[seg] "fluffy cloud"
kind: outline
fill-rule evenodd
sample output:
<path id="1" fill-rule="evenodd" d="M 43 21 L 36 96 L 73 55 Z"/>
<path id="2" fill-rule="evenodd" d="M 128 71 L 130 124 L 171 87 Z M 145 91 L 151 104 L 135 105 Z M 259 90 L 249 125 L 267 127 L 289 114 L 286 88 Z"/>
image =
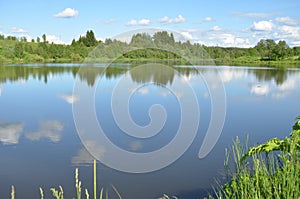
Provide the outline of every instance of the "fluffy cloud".
<path id="1" fill-rule="evenodd" d="M 181 34 L 184 38 L 186 40 L 193 40 L 194 38 L 190 33 L 186 31 L 187 32 L 181 32 Z"/>
<path id="2" fill-rule="evenodd" d="M 4 143 L 5 144 L 18 144 L 20 136 L 22 132 L 24 127 L 23 123 L 7 123 L 3 124 L 0 124 L 0 142 Z"/>
<path id="3" fill-rule="evenodd" d="M 29 139 L 33 141 L 36 141 L 44 137 L 47 138 L 48 138 L 53 142 L 59 142 L 61 138 L 61 133 L 63 129 L 64 126 L 63 123 L 55 120 L 46 120 L 48 121 L 43 121 L 40 123 L 40 127 L 38 131 L 36 132 L 27 133 L 26 136 Z"/>
<path id="4" fill-rule="evenodd" d="M 219 34 L 214 34 L 210 39 L 214 40 L 220 45 L 226 47 L 238 46 L 243 47 L 248 47 L 250 43 L 251 42 L 247 39 L 245 39 L 238 37 L 237 37 L 230 33 L 223 33 Z"/>
<path id="5" fill-rule="evenodd" d="M 186 21 L 186 20 L 182 15 L 179 15 L 175 18 L 169 18 L 168 16 L 164 16 L 163 18 L 158 19 L 159 24 L 160 23 L 171 24 L 178 23 L 182 23 Z"/>
<path id="6" fill-rule="evenodd" d="M 206 17 L 202 20 L 205 22 L 209 22 L 213 21 L 213 18 L 211 17 Z"/>
<path id="7" fill-rule="evenodd" d="M 221 28 L 220 27 L 216 25 L 217 26 L 212 27 L 211 30 L 214 31 L 219 31 L 223 29 Z"/>
<path id="8" fill-rule="evenodd" d="M 64 43 L 58 36 L 52 35 L 46 35 L 46 38 L 49 43 L 53 43 L 52 42 L 55 44 L 64 44 Z"/>
<path id="9" fill-rule="evenodd" d="M 296 27 L 284 25 L 285 26 L 282 26 L 278 28 L 278 32 L 275 32 L 274 35 L 275 38 L 283 39 L 290 38 L 295 39 L 299 39 L 300 37 L 300 27 Z"/>
<path id="10" fill-rule="evenodd" d="M 260 21 L 258 22 L 254 22 L 252 28 L 252 30 L 257 31 L 272 31 L 273 27 L 274 29 L 274 23 L 273 25 L 272 21 Z"/>
<path id="11" fill-rule="evenodd" d="M 296 20 L 293 19 L 289 17 L 278 17 L 277 19 L 276 17 L 276 21 L 279 23 L 286 25 L 294 26 L 297 25 L 297 24 Z"/>
<path id="12" fill-rule="evenodd" d="M 138 20 L 133 19 L 126 23 L 127 26 L 142 25 L 144 26 L 152 24 L 150 23 L 152 22 L 148 19 L 142 19 L 138 21 Z"/>
<path id="13" fill-rule="evenodd" d="M 18 28 L 14 27 L 12 29 L 11 27 L 11 32 L 14 33 L 25 33 L 28 31 L 22 28 Z"/>
<path id="14" fill-rule="evenodd" d="M 78 11 L 74 9 L 70 8 L 67 8 L 61 12 L 58 13 L 54 15 L 54 17 L 59 18 L 69 18 L 76 17 L 78 15 Z"/>

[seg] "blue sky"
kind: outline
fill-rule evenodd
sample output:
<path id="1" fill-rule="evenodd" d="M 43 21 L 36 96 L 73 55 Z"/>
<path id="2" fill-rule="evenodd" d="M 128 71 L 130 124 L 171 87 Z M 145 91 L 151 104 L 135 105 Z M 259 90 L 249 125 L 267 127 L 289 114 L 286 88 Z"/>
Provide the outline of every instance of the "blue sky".
<path id="1" fill-rule="evenodd" d="M 132 0 L 119 1 L 113 0 L 59 0 L 12 0 L 8 1 L 0 0 L 0 34 L 9 35 L 14 35 L 18 37 L 25 36 L 29 39 L 39 37 L 45 33 L 50 42 L 59 43 L 70 43 L 73 38 L 77 39 L 81 34 L 85 34 L 87 30 L 93 30 L 98 39 L 103 39 L 114 36 L 127 31 L 143 28 L 159 28 L 172 30 L 180 33 L 187 39 L 191 41 L 207 45 L 231 46 L 246 47 L 253 46 L 261 39 L 271 38 L 277 41 L 283 39 L 287 41 L 290 46 L 300 46 L 300 0 L 208 0 L 210 1 L 194 0 L 177 1 L 161 0 L 144 1 Z"/>

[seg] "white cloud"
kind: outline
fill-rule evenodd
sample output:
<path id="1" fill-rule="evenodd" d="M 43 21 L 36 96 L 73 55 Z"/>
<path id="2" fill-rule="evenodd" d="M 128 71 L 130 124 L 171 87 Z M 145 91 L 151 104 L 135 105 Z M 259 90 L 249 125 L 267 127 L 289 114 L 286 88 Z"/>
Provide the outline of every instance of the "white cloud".
<path id="1" fill-rule="evenodd" d="M 46 35 L 46 38 L 49 43 L 53 43 L 52 42 L 55 44 L 64 44 L 64 43 L 58 36 L 52 35 Z"/>
<path id="2" fill-rule="evenodd" d="M 297 23 L 296 20 L 289 17 L 280 17 L 276 18 L 276 21 L 279 23 L 286 25 L 294 26 L 298 24 Z"/>
<path id="3" fill-rule="evenodd" d="M 269 90 L 269 85 L 265 84 L 266 85 L 262 85 L 258 84 L 259 85 L 253 85 L 250 90 L 251 93 L 258 95 L 266 95 L 268 94 L 270 89 Z"/>
<path id="4" fill-rule="evenodd" d="M 1 142 L 5 144 L 18 144 L 20 136 L 22 132 L 24 127 L 23 123 L 8 123 L 4 124 L 0 124 L 0 142 Z"/>
<path id="5" fill-rule="evenodd" d="M 220 34 L 220 38 L 222 39 L 224 44 L 235 44 L 235 39 L 234 35 L 226 33 L 222 34 Z"/>
<path id="6" fill-rule="evenodd" d="M 186 21 L 186 19 L 181 15 L 179 15 L 175 18 L 170 18 L 166 16 L 165 16 L 162 18 L 158 19 L 158 22 L 161 23 L 169 24 L 182 23 Z"/>
<path id="7" fill-rule="evenodd" d="M 61 12 L 54 15 L 54 17 L 61 18 L 69 18 L 76 17 L 78 15 L 78 11 L 74 9 L 70 8 L 67 8 Z"/>
<path id="8" fill-rule="evenodd" d="M 272 21 L 261 21 L 257 22 L 254 22 L 252 26 L 252 30 L 257 31 L 272 31 L 274 27 L 274 23 L 273 25 Z"/>
<path id="9" fill-rule="evenodd" d="M 79 96 L 70 94 L 59 94 L 58 96 L 62 99 L 66 101 L 67 103 L 72 104 L 78 101 L 79 101 Z"/>
<path id="10" fill-rule="evenodd" d="M 291 44 L 295 46 L 299 46 L 300 44 L 300 40 L 296 41 L 291 42 Z"/>
<path id="11" fill-rule="evenodd" d="M 19 28 L 13 27 L 12 29 L 11 27 L 11 32 L 14 33 L 27 33 L 27 30 L 23 29 L 24 28 Z"/>
<path id="12" fill-rule="evenodd" d="M 291 38 L 294 39 L 299 40 L 300 36 L 300 27 L 296 27 L 284 25 L 285 26 L 281 26 L 278 28 L 278 32 L 276 32 L 274 33 L 274 37 L 281 39 Z"/>
<path id="13" fill-rule="evenodd" d="M 184 38 L 186 40 L 192 40 L 195 38 L 188 32 L 181 32 L 181 34 Z"/>
<path id="14" fill-rule="evenodd" d="M 138 20 L 133 19 L 126 23 L 127 26 L 142 25 L 147 26 L 145 25 L 150 25 L 151 23 L 152 22 L 148 19 L 142 19 L 138 21 Z"/>
<path id="15" fill-rule="evenodd" d="M 158 19 L 158 22 L 161 23 L 168 23 L 170 19 L 169 17 L 165 16 L 162 18 Z"/>
<path id="16" fill-rule="evenodd" d="M 36 132 L 31 132 L 26 134 L 25 136 L 29 139 L 33 141 L 36 141 L 44 137 L 47 138 L 48 138 L 53 142 L 59 142 L 61 138 L 61 133 L 63 129 L 64 126 L 62 122 L 54 120 L 45 120 L 47 121 L 43 121 L 40 123 L 40 127 L 38 131 Z"/>
<path id="17" fill-rule="evenodd" d="M 205 22 L 209 22 L 213 21 L 213 18 L 211 17 L 206 17 L 202 20 Z"/>
<path id="18" fill-rule="evenodd" d="M 219 31 L 223 29 L 221 28 L 220 27 L 216 25 L 217 26 L 212 27 L 211 30 L 214 31 Z"/>

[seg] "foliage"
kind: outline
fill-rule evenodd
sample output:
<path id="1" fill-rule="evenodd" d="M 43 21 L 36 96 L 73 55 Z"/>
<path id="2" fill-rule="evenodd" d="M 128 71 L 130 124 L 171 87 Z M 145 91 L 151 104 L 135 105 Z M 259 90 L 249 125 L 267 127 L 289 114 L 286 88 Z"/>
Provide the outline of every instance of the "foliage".
<path id="1" fill-rule="evenodd" d="M 279 60 L 283 59 L 292 55 L 291 50 L 287 44 L 286 41 L 282 40 L 280 40 L 277 44 L 274 40 L 268 39 L 261 39 L 255 47 L 259 53 L 261 57 L 262 60 Z"/>
<path id="2" fill-rule="evenodd" d="M 228 182 L 221 186 L 216 191 L 216 195 L 218 199 L 225 198 L 252 198 L 256 199 L 263 198 L 281 199 L 298 198 L 300 197 L 300 180 L 299 176 L 300 170 L 300 117 L 296 117 L 297 121 L 294 126 L 289 138 L 286 138 L 282 140 L 275 138 L 268 141 L 258 146 L 252 147 L 248 151 L 246 147 L 242 146 L 237 138 L 232 148 L 232 151 L 235 164 L 235 170 L 232 172 L 229 168 L 229 154 L 227 150 L 226 156 L 225 165 Z M 277 150 L 277 154 L 273 152 Z"/>
<path id="3" fill-rule="evenodd" d="M 300 155 L 300 116 L 299 116 L 295 119 L 298 120 L 293 127 L 293 129 L 291 133 L 290 132 L 290 137 L 286 137 L 285 139 L 281 140 L 277 138 L 274 138 L 264 143 L 254 147 L 250 148 L 250 150 L 242 157 L 241 161 L 243 161 L 248 157 L 250 157 L 259 153 L 265 152 L 267 155 L 272 151 L 279 151 L 291 154 L 296 154 Z"/>
<path id="4" fill-rule="evenodd" d="M 73 39 L 71 45 L 48 43 L 46 34 L 36 38 L 36 43 L 33 38 L 29 43 L 25 37 L 18 38 L 14 36 L 8 36 L 0 35 L 0 64 L 11 63 L 46 62 L 82 62 L 92 51 L 91 58 L 96 58 L 100 61 L 109 61 L 114 58 L 121 56 L 128 48 L 136 50 L 127 54 L 123 59 L 140 60 L 159 59 L 161 60 L 180 59 L 179 55 L 189 59 L 200 58 L 210 58 L 214 60 L 216 64 L 237 65 L 251 64 L 264 65 L 268 65 L 273 64 L 269 61 L 275 61 L 279 60 L 284 64 L 299 63 L 300 57 L 300 47 L 296 47 L 290 48 L 284 40 L 277 43 L 273 40 L 269 39 L 259 41 L 254 48 L 247 48 L 225 47 L 212 46 L 208 47 L 197 43 L 192 44 L 190 41 L 180 42 L 182 41 L 175 41 L 174 35 L 165 31 L 157 32 L 152 35 L 145 33 L 138 33 L 133 35 L 129 43 L 124 42 L 107 38 L 103 42 L 97 40 L 93 31 L 89 29 L 85 35 L 80 36 L 78 40 Z M 171 56 L 170 52 L 161 49 L 170 49 L 169 51 L 175 52 L 177 56 Z M 96 51 L 93 51 L 97 45 Z M 289 62 L 285 62 L 288 58 Z"/>

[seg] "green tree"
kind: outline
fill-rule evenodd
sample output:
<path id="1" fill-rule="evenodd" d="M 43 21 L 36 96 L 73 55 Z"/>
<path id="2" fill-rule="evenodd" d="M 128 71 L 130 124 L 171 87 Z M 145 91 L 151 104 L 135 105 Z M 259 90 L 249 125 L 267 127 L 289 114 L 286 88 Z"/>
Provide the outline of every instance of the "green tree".
<path id="1" fill-rule="evenodd" d="M 145 33 L 140 33 L 133 35 L 131 39 L 130 45 L 134 47 L 153 47 L 153 43 L 152 39 L 150 35 Z"/>
<path id="2" fill-rule="evenodd" d="M 163 32 L 156 32 L 153 36 L 154 43 L 158 45 L 158 46 L 160 45 L 164 45 L 168 44 L 170 45 L 174 45 L 175 42 L 174 37 L 172 33 L 169 35 L 170 34 L 166 31 L 161 31 Z"/>
<path id="3" fill-rule="evenodd" d="M 24 56 L 24 47 L 23 43 L 19 42 L 17 43 L 16 44 L 14 49 L 14 53 L 15 57 L 20 58 L 18 59 L 22 59 Z"/>
<path id="4" fill-rule="evenodd" d="M 279 59 L 283 59 L 289 55 L 289 51 L 290 49 L 286 42 L 287 41 L 281 40 L 280 40 L 277 45 L 276 50 L 276 55 L 277 55 Z"/>
<path id="5" fill-rule="evenodd" d="M 261 57 L 262 60 L 269 60 L 276 59 L 276 47 L 277 45 L 275 41 L 271 39 L 265 39 L 267 40 L 261 39 L 255 47 L 259 53 Z"/>
<path id="6" fill-rule="evenodd" d="M 42 38 L 44 43 L 46 43 L 47 42 L 46 37 L 45 33 L 44 35 L 43 33 Z"/>
<path id="7" fill-rule="evenodd" d="M 96 39 L 93 31 L 91 30 L 89 31 L 87 31 L 86 36 L 86 40 L 85 45 L 88 47 L 95 46 L 97 44 L 97 40 Z"/>

